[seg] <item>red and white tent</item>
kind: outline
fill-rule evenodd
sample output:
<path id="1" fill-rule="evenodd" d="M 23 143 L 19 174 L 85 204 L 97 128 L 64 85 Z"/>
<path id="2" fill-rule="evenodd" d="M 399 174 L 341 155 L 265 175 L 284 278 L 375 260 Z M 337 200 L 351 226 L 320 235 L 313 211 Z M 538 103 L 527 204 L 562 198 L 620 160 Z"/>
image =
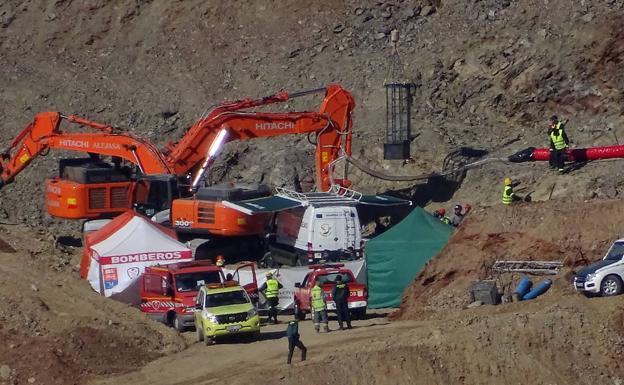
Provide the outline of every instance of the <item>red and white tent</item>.
<path id="1" fill-rule="evenodd" d="M 147 266 L 160 265 L 192 260 L 192 251 L 183 244 L 177 241 L 175 232 L 155 223 L 148 218 L 131 211 L 127 211 L 98 230 L 86 235 L 80 271 L 82 278 L 87 279 L 95 291 L 108 297 L 113 296 L 117 297 L 125 302 L 134 302 L 138 294 L 137 288 L 132 287 Z M 130 295 L 123 295 L 119 298 L 122 293 Z M 128 291 L 133 293 L 124 293 Z"/>

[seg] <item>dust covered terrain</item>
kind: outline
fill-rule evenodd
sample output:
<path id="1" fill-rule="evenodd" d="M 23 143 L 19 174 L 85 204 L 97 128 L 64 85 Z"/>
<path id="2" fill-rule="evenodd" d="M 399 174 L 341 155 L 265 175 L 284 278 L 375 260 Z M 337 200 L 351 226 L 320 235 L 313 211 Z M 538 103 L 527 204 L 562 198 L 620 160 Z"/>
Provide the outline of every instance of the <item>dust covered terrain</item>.
<path id="1" fill-rule="evenodd" d="M 37 112 L 52 110 L 70 113 L 125 129 L 161 145 L 178 138 L 210 106 L 221 101 L 265 96 L 280 90 L 295 91 L 337 82 L 355 95 L 353 156 L 388 174 L 415 175 L 442 169 L 447 155 L 456 154 L 454 165 L 474 160 L 460 149 L 480 150 L 487 157 L 502 157 L 529 146 L 546 147 L 545 120 L 554 113 L 571 120 L 566 129 L 574 147 L 615 144 L 623 137 L 624 0 L 429 1 L 202 1 L 8 0 L 0 3 L 0 149 L 4 149 Z M 621 236 L 623 172 L 619 161 L 589 163 L 560 176 L 547 170 L 547 164 L 492 164 L 449 180 L 432 180 L 426 184 L 380 181 L 350 167 L 354 188 L 366 192 L 392 191 L 431 208 L 469 201 L 475 208 L 438 257 L 431 261 L 406 292 L 400 310 L 387 321 L 382 314 L 356 323 L 356 330 L 316 336 L 308 323 L 302 326 L 304 342 L 310 347 L 310 360 L 286 367 L 283 325 L 268 327 L 262 341 L 246 344 L 224 344 L 207 348 L 194 342 L 192 333 L 181 334 L 148 320 L 136 309 L 98 297 L 78 276 L 76 269 L 80 252 L 79 223 L 52 219 L 43 211 L 43 180 L 56 174 L 58 159 L 69 155 L 54 151 L 36 160 L 0 193 L 0 340 L 0 384 L 122 383 L 179 384 L 244 383 L 259 379 L 273 383 L 358 384 L 478 384 L 530 382 L 536 384 L 618 384 L 623 382 L 624 310 L 620 298 L 586 298 L 572 292 L 570 281 L 575 268 L 601 257 L 611 240 Z M 293 187 L 313 173 L 313 149 L 303 135 L 228 144 L 210 174 L 211 182 L 230 180 Z M 548 293 L 534 301 L 468 309 L 467 287 L 475 280 L 490 277 L 489 268 L 496 259 L 563 260 L 565 267 Z M 412 162 L 382 160 L 385 123 L 385 80 L 404 79 L 414 82 Z M 500 207 L 501 181 L 508 175 L 538 202 L 511 208 Z M 279 105 L 279 110 L 317 110 L 318 98 Z M 388 37 L 393 29 L 400 31 L 398 72 Z M 518 276 L 501 276 L 501 282 L 508 287 Z"/>
<path id="2" fill-rule="evenodd" d="M 101 383 L 131 382 L 141 384 L 211 384 L 226 378 L 233 384 L 245 384 L 255 377 L 278 383 L 351 384 L 513 384 L 527 381 L 538 384 L 573 384 L 617 383 L 624 379 L 621 356 L 624 352 L 624 308 L 620 297 L 604 298 L 587 298 L 574 292 L 570 280 L 576 266 L 598 259 L 619 231 L 618 221 L 624 209 L 622 202 L 606 201 L 576 207 L 559 202 L 537 203 L 472 213 L 438 256 L 430 262 L 406 292 L 399 311 L 391 315 L 390 323 L 374 314 L 366 321 L 355 321 L 355 330 L 315 334 L 310 320 L 300 324 L 302 339 L 309 348 L 309 360 L 289 367 L 284 364 L 286 349 L 283 325 L 266 327 L 264 340 L 243 346 L 219 345 L 208 348 L 198 343 L 185 351 L 153 362 L 137 372 L 107 380 Z M 517 282 L 519 275 L 492 275 L 489 268 L 496 259 L 563 260 L 565 269 L 554 278 L 554 285 L 546 294 L 534 300 L 468 309 L 470 284 L 478 279 L 499 278 L 499 288 Z M 231 371 L 234 364 L 245 365 L 245 371 Z M 547 277 L 533 277 L 535 283 Z M 571 219 L 585 217 L 583 223 Z"/>
<path id="3" fill-rule="evenodd" d="M 354 156 L 389 174 L 414 175 L 442 169 L 444 156 L 465 147 L 487 151 L 492 156 L 505 156 L 525 147 L 546 145 L 545 121 L 553 112 L 570 119 L 568 132 L 575 146 L 612 144 L 622 137 L 622 89 L 624 81 L 619 65 L 624 56 L 622 0 L 600 2 L 538 1 L 406 1 L 398 2 L 350 1 L 280 2 L 279 6 L 267 1 L 135 1 L 115 3 L 99 0 L 79 1 L 9 0 L 0 5 L 0 56 L 4 64 L 0 76 L 0 117 L 3 123 L 0 139 L 6 145 L 40 111 L 53 110 L 71 113 L 126 129 L 161 144 L 178 138 L 208 107 L 223 100 L 265 96 L 282 89 L 290 91 L 315 88 L 335 81 L 353 92 L 357 105 L 354 117 Z M 312 173 L 312 148 L 303 135 L 230 143 L 211 174 L 211 181 L 229 180 L 293 187 Z M 463 183 L 423 186 L 377 180 L 350 168 L 355 188 L 364 191 L 399 190 L 424 204 L 458 198 L 484 204 L 498 201 L 498 180 L 508 173 L 516 179 L 544 190 L 543 166 L 496 166 L 469 172 Z M 58 157 L 67 155 L 54 152 L 38 160 L 1 192 L 0 217 L 74 231 L 78 228 L 66 221 L 53 220 L 42 212 L 42 179 L 54 174 Z M 381 160 L 385 125 L 385 81 L 404 78 L 417 84 L 412 110 L 412 163 Z M 616 161 L 589 166 L 575 173 L 575 190 L 559 186 L 553 195 L 582 199 L 618 196 L 621 178 L 607 178 L 608 174 L 622 175 Z M 391 29 L 400 31 L 400 65 L 392 54 L 388 38 Z M 279 109 L 318 109 L 318 99 L 296 100 Z M 16 205 L 25 193 L 36 204 Z"/>

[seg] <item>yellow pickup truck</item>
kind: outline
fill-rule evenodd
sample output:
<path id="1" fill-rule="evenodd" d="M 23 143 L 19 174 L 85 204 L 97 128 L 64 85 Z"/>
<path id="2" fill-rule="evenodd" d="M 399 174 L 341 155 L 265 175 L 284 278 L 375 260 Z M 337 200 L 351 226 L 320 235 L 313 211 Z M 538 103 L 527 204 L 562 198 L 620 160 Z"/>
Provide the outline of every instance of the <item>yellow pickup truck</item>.
<path id="1" fill-rule="evenodd" d="M 195 323 L 198 341 L 210 345 L 214 343 L 216 337 L 227 335 L 246 334 L 255 340 L 260 334 L 260 318 L 248 295 L 242 287 L 235 282 L 231 281 L 220 284 L 211 284 L 202 286 L 198 292 L 196 300 Z"/>

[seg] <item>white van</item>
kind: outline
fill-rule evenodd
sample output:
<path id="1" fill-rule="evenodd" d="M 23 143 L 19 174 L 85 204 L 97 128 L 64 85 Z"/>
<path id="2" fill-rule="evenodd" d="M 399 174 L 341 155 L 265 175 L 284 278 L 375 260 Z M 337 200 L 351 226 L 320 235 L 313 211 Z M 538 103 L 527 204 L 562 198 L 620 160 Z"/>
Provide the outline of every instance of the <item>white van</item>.
<path id="1" fill-rule="evenodd" d="M 273 231 L 268 239 L 267 246 L 268 250 L 261 262 L 268 267 L 274 267 L 278 265 L 300 266 L 329 261 L 360 258 L 362 254 L 362 238 L 359 218 L 354 202 L 343 202 L 339 205 L 310 202 L 308 206 L 295 208 L 275 213 Z"/>
<path id="2" fill-rule="evenodd" d="M 274 268 L 283 265 L 300 266 L 331 261 L 356 259 L 362 257 L 363 241 L 361 233 L 361 225 L 356 206 L 365 205 L 384 207 L 412 205 L 410 201 L 383 195 L 364 195 L 356 191 L 333 185 L 329 192 L 319 192 L 301 193 L 283 188 L 276 187 L 277 195 L 241 201 L 222 201 L 223 205 L 250 215 L 274 213 L 265 242 L 266 252 L 260 262 L 261 266 Z"/>

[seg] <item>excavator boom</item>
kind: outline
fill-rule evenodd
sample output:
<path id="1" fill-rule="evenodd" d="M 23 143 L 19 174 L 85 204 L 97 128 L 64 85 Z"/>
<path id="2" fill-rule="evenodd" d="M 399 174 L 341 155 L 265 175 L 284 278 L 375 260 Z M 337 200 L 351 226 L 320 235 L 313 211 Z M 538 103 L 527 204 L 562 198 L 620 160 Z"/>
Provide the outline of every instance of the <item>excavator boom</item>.
<path id="1" fill-rule="evenodd" d="M 169 146 L 168 162 L 176 174 L 181 175 L 190 172 L 193 176 L 193 184 L 195 188 L 214 159 L 219 149 L 224 143 L 235 140 L 245 140 L 261 137 L 271 137 L 292 134 L 316 133 L 316 151 L 315 158 L 317 187 L 324 191 L 329 190 L 331 183 L 329 165 L 344 151 L 347 155 L 351 154 L 352 121 L 351 116 L 355 103 L 351 94 L 340 86 L 335 84 L 319 89 L 290 94 L 283 92 L 257 100 L 247 99 L 218 106 L 194 124 L 177 144 Z M 317 92 L 325 92 L 325 97 L 318 112 L 295 112 L 277 113 L 244 111 L 251 108 L 269 105 Z"/>
<path id="2" fill-rule="evenodd" d="M 51 149 L 56 149 L 91 153 L 122 158 L 136 165 L 140 171 L 146 174 L 162 174 L 171 173 L 170 169 L 161 153 L 153 145 L 146 141 L 128 134 L 115 133 L 112 127 L 98 123 L 73 115 L 65 116 L 57 112 L 44 112 L 36 115 L 34 119 L 16 138 L 0 157 L 0 186 L 9 183 L 35 158 Z M 97 129 L 103 132 L 85 133 L 64 132 L 59 129 L 62 120 Z"/>

